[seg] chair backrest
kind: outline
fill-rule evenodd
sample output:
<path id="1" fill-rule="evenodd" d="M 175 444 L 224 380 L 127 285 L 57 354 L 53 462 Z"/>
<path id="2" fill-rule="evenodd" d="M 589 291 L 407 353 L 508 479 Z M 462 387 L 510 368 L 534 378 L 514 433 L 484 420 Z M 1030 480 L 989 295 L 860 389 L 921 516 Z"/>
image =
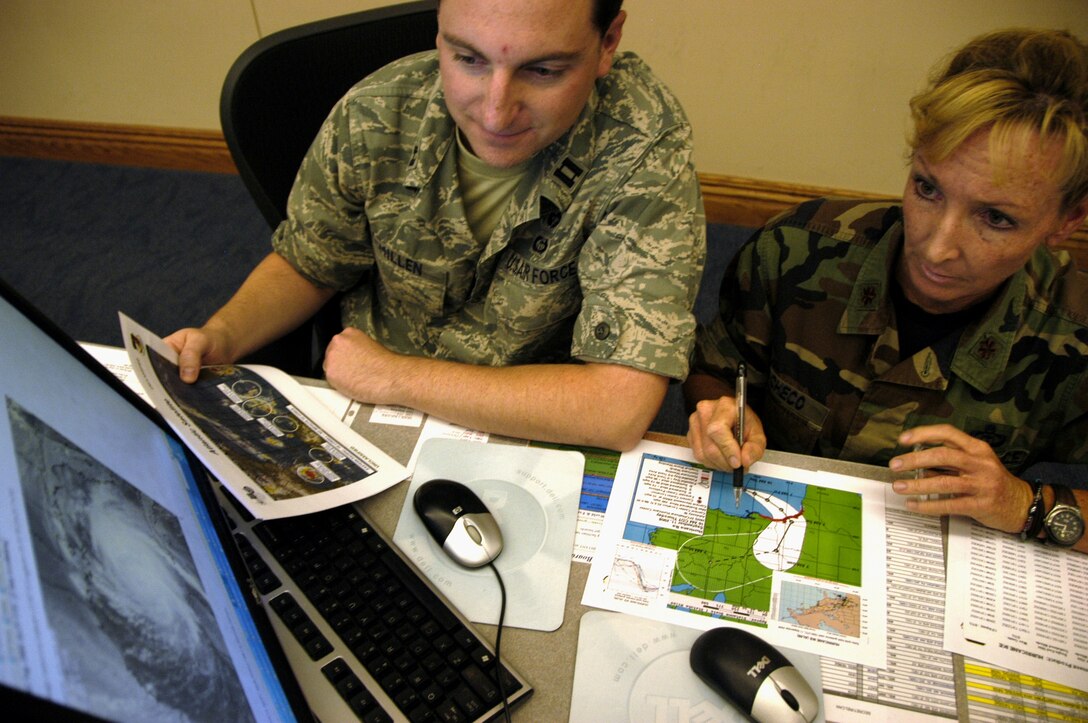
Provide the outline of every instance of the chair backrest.
<path id="1" fill-rule="evenodd" d="M 434 48 L 437 31 L 437 1 L 425 0 L 359 12 L 301 25 L 271 34 L 250 46 L 235 62 L 227 74 L 220 98 L 220 114 L 223 134 L 242 179 L 269 225 L 274 228 L 285 218 L 286 201 L 302 159 L 333 105 L 359 80 L 393 60 L 415 52 Z"/>
<path id="2" fill-rule="evenodd" d="M 357 82 L 394 59 L 435 47 L 437 32 L 437 0 L 423 0 L 345 15 L 301 25 L 268 35 L 245 50 L 228 71 L 221 93 L 220 114 L 223 133 L 240 176 L 270 227 L 274 229 L 285 217 L 287 199 L 303 157 L 334 104 Z M 341 329 L 336 298 L 306 324 L 248 356 L 242 361 L 274 365 L 293 375 L 321 376 L 321 362 L 328 340 Z"/>

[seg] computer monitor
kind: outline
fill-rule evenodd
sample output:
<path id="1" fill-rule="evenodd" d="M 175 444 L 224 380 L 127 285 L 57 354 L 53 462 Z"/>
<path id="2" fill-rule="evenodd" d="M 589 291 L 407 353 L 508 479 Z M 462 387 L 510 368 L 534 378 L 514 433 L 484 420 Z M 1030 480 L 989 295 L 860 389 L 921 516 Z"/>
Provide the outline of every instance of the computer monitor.
<path id="1" fill-rule="evenodd" d="M 71 718 L 75 713 L 111 720 L 291 720 L 309 716 L 266 617 L 250 592 L 248 579 L 219 511 L 207 473 L 154 412 L 0 279 L 0 677 L 0 692 L 10 712 L 12 703 L 38 718 Z"/>

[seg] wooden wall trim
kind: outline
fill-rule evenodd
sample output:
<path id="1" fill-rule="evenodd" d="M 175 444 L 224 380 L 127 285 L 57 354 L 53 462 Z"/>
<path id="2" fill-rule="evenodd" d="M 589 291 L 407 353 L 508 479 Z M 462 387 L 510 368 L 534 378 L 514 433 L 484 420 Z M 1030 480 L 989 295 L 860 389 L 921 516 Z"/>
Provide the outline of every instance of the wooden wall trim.
<path id="1" fill-rule="evenodd" d="M 0 116 L 0 155 L 45 158 L 71 161 L 127 165 L 234 174 L 236 170 L 221 132 L 217 131 L 75 122 L 5 117 Z M 829 195 L 871 199 L 887 197 L 856 191 L 712 174 L 699 174 L 708 222 L 757 227 L 779 212 L 808 199 Z M 1064 245 L 1077 261 L 1079 268 L 1088 269 L 1088 227 L 1083 227 Z"/>
<path id="2" fill-rule="evenodd" d="M 56 159 L 72 161 L 225 173 L 237 173 L 221 132 L 189 129 L 181 129 L 0 117 L 0 155 Z"/>
<path id="3" fill-rule="evenodd" d="M 810 199 L 831 195 L 863 199 L 876 199 L 889 197 L 841 189 L 775 182 L 731 176 L 708 174 L 699 174 L 707 219 L 711 222 L 757 227 L 762 225 L 773 216 L 790 207 Z"/>

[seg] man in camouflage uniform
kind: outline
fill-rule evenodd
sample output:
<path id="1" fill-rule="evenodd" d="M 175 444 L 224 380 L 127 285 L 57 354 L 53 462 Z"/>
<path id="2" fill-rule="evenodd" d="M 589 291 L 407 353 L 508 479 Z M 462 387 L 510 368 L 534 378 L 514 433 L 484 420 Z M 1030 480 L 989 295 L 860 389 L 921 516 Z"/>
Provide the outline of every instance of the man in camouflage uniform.
<path id="1" fill-rule="evenodd" d="M 344 331 L 328 347 L 324 371 L 333 387 L 364 401 L 403 404 L 470 427 L 544 440 L 627 448 L 639 441 L 660 405 L 669 378 L 684 379 L 696 329 L 692 309 L 705 254 L 705 221 L 691 155 L 691 129 L 677 101 L 636 55 L 616 52 L 625 16 L 619 2 L 542 0 L 512 5 L 494 0 L 445 0 L 440 4 L 438 50 L 399 60 L 357 84 L 334 109 L 303 163 L 288 204 L 288 218 L 275 232 L 272 254 L 257 271 L 296 293 L 259 299 L 248 293 L 213 317 L 195 337 L 202 361 L 232 360 L 307 318 L 333 291 L 342 291 Z M 218 354 L 214 333 L 229 324 L 231 340 Z M 189 363 L 182 331 L 169 339 Z M 260 324 L 273 315 L 271 331 L 256 333 L 244 324 Z"/>
<path id="2" fill-rule="evenodd" d="M 943 494 L 943 499 L 910 500 L 907 507 L 931 514 L 966 514 L 990 526 L 1012 532 L 1024 532 L 1036 487 L 1013 476 L 1038 460 L 1088 465 L 1088 275 L 1075 269 L 1067 253 L 1050 251 L 1081 225 L 1088 211 L 1088 155 L 1066 154 L 1062 132 L 1085 139 L 1083 110 L 1048 144 L 1037 131 L 1000 136 L 994 120 L 978 121 L 941 152 L 930 128 L 931 101 L 923 94 L 914 104 L 917 127 L 911 171 L 902 203 L 822 199 L 802 204 L 771 221 L 736 254 L 722 283 L 719 316 L 699 331 L 695 364 L 684 391 L 693 408 L 688 436 L 699 461 L 725 470 L 753 463 L 767 448 L 889 466 L 897 472 L 941 469 L 923 479 L 896 481 L 895 490 L 908 495 Z M 739 363 L 744 361 L 750 392 L 743 451 L 732 433 L 738 418 L 733 386 Z M 984 41 L 983 50 L 999 44 L 1006 61 L 1022 37 L 1012 34 Z M 1078 42 L 1060 36 L 1056 43 L 1088 69 L 1088 55 Z M 1038 486 L 1046 509 L 1053 505 L 1053 492 Z M 1039 63 L 1043 76 L 1055 74 L 1047 62 Z M 1083 508 L 1088 495 L 1076 493 Z"/>

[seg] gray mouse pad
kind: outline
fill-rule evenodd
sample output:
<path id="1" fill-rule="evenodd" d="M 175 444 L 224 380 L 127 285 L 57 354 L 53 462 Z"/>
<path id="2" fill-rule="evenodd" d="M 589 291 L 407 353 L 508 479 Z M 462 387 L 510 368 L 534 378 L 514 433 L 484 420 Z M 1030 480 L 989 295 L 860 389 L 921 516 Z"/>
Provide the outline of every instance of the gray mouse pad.
<path id="1" fill-rule="evenodd" d="M 504 549 L 494 563 L 502 576 L 507 594 L 506 624 L 514 627 L 550 631 L 562 625 L 584 468 L 584 456 L 575 452 L 436 438 L 423 442 L 393 540 L 472 622 L 497 624 L 500 606 L 500 589 L 491 568 L 466 569 L 451 560 L 426 530 L 411 504 L 416 488 L 434 478 L 451 479 L 465 484 L 479 496 L 500 525 L 504 539 Z"/>
<path id="2" fill-rule="evenodd" d="M 593 610 L 581 616 L 570 716 L 570 722 L 594 721 L 598 723 L 654 723 L 658 721 L 712 723 L 718 721 L 745 721 L 750 720 L 700 680 L 690 668 L 689 651 L 702 631 L 620 613 Z M 822 684 L 819 655 L 780 649 L 822 699 L 818 721 L 823 721 Z"/>

